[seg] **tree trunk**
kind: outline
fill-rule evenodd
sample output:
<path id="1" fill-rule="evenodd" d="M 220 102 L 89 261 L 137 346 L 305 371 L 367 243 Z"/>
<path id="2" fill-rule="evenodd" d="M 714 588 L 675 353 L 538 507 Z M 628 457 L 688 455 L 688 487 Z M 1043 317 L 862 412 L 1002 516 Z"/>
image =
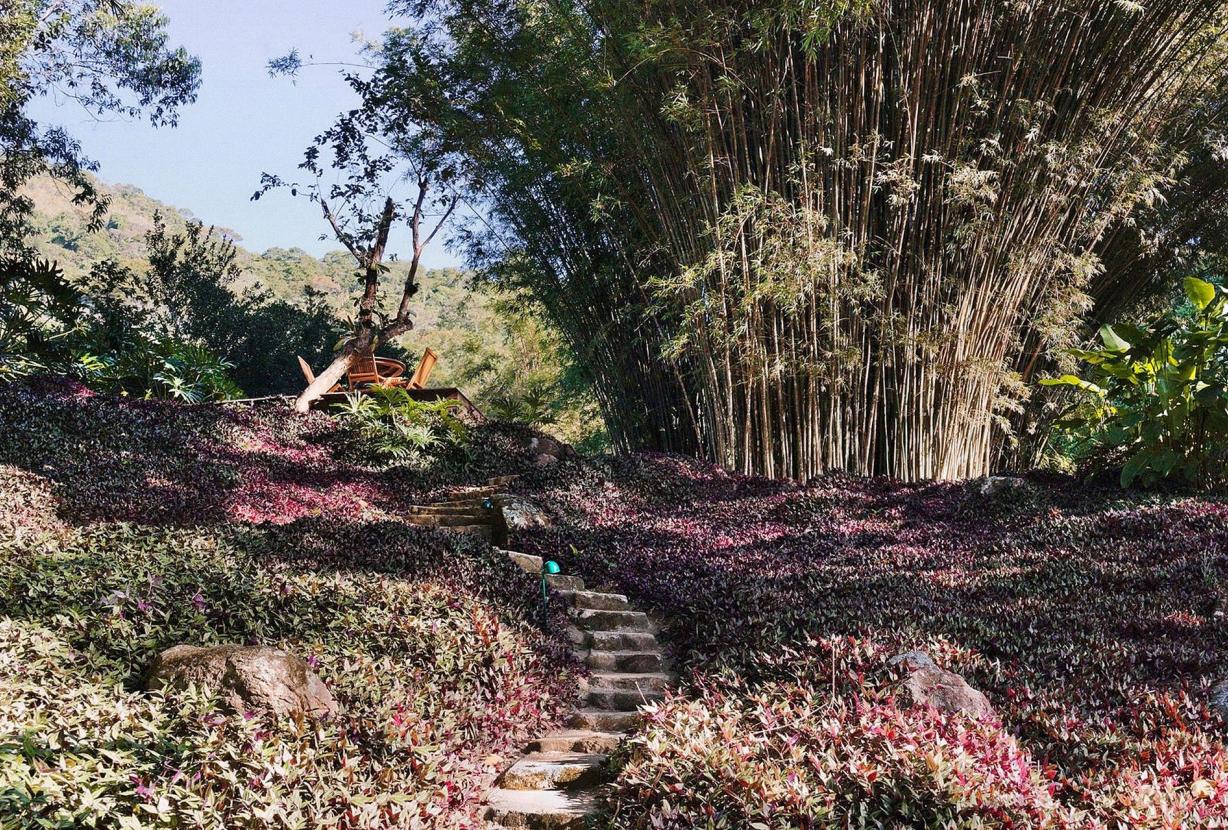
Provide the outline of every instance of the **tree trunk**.
<path id="1" fill-rule="evenodd" d="M 295 402 L 295 410 L 302 413 L 308 412 L 312 404 L 330 390 L 348 371 L 356 355 L 367 347 L 371 341 L 370 334 L 365 334 L 354 338 L 349 341 L 334 360 L 299 396 Z"/>

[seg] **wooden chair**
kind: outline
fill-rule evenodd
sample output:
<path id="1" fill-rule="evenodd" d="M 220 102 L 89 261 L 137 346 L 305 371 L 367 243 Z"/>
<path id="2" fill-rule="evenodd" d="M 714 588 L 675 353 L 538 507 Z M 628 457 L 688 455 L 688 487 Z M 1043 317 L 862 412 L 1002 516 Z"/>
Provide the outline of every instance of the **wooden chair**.
<path id="1" fill-rule="evenodd" d="M 389 358 L 376 357 L 372 350 L 357 354 L 348 371 L 347 381 L 350 391 L 365 385 L 386 385 L 399 379 L 404 373 L 406 366 L 399 361 Z"/>
<path id="2" fill-rule="evenodd" d="M 406 383 L 407 388 L 414 389 L 422 389 L 426 387 L 426 383 L 438 360 L 436 353 L 428 347 L 425 351 L 414 374 Z"/>

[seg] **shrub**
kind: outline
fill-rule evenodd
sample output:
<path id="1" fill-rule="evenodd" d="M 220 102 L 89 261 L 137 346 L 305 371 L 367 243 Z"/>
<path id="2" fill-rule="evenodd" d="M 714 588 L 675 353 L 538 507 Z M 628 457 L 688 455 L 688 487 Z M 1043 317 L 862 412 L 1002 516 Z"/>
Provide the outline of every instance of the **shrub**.
<path id="1" fill-rule="evenodd" d="M 12 257 L 0 263 L 0 381 L 44 371 L 63 371 L 70 358 L 69 340 L 82 324 L 82 295 L 64 279 L 62 271 L 53 263 Z"/>
<path id="2" fill-rule="evenodd" d="M 466 429 L 455 413 L 460 404 L 454 400 L 417 401 L 402 387 L 372 386 L 362 392 L 348 394 L 345 402 L 334 406 L 344 430 L 340 451 L 376 463 L 420 464 L 434 452 L 448 446 L 456 446 L 464 441 Z"/>
<path id="3" fill-rule="evenodd" d="M 1192 309 L 1189 313 L 1168 312 L 1145 327 L 1129 325 L 1103 326 L 1100 331 L 1102 349 L 1071 351 L 1089 367 L 1084 376 L 1066 375 L 1040 383 L 1073 387 L 1081 393 L 1082 399 L 1058 426 L 1077 437 L 1082 454 L 1106 453 L 1109 459 L 1122 460 L 1121 483 L 1126 487 L 1137 480 L 1149 486 L 1171 476 L 1206 485 L 1228 482 L 1228 297 L 1211 283 L 1192 277 L 1184 279 L 1184 289 Z"/>

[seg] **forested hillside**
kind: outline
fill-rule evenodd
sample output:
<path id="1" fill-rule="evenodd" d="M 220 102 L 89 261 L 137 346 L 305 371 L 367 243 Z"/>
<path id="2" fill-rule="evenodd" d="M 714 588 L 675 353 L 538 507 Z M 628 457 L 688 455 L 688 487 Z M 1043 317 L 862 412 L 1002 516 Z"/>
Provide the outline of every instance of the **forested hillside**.
<path id="1" fill-rule="evenodd" d="M 556 337 L 537 320 L 513 309 L 512 305 L 459 269 L 431 269 L 419 274 L 420 288 L 414 307 L 415 328 L 389 350 L 412 361 L 428 346 L 441 357 L 431 383 L 462 388 L 483 407 L 514 420 L 551 426 L 572 440 L 603 442 L 595 404 L 588 398 L 586 384 L 566 359 Z M 58 264 L 70 280 L 82 280 L 98 262 L 111 261 L 137 272 L 149 268 L 147 236 L 155 227 L 155 216 L 161 216 L 169 233 L 182 233 L 190 221 L 204 221 L 190 211 L 162 203 L 132 185 L 95 184 L 111 200 L 102 229 L 90 231 L 90 211 L 73 203 L 71 190 L 48 177 L 40 177 L 26 187 L 35 205 L 35 246 L 41 255 Z M 237 295 L 245 291 L 264 291 L 273 299 L 301 306 L 321 301 L 342 320 L 351 318 L 360 284 L 349 256 L 339 250 L 317 258 L 301 249 L 271 248 L 259 254 L 242 247 L 242 236 L 230 229 L 218 227 L 214 233 L 235 240 L 239 276 L 230 287 Z M 276 391 L 294 391 L 301 383 L 298 367 L 290 363 L 285 366 L 285 385 Z M 403 281 L 406 263 L 389 262 L 391 285 Z"/>

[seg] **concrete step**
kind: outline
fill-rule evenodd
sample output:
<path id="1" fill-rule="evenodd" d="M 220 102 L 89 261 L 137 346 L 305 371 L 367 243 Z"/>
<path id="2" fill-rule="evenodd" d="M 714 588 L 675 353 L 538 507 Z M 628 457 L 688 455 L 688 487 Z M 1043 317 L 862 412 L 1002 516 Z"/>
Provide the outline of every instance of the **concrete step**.
<path id="1" fill-rule="evenodd" d="M 589 632 L 588 645 L 595 650 L 604 651 L 652 651 L 660 649 L 655 634 L 646 632 L 602 631 Z"/>
<path id="2" fill-rule="evenodd" d="M 589 820 L 600 812 L 597 794 L 592 790 L 518 790 L 494 789 L 487 796 L 486 819 L 510 830 L 579 830 L 585 827 Z"/>
<path id="3" fill-rule="evenodd" d="M 568 598 L 577 609 L 588 610 L 626 611 L 631 608 L 627 597 L 623 595 L 582 590 L 570 592 Z"/>
<path id="4" fill-rule="evenodd" d="M 641 714 L 637 711 L 614 711 L 591 708 L 574 711 L 569 723 L 572 728 L 579 729 L 606 732 L 625 732 L 635 728 L 641 720 Z"/>
<path id="5" fill-rule="evenodd" d="M 511 560 L 525 571 L 538 576 L 542 570 L 543 562 L 542 557 L 522 553 L 514 551 L 503 551 Z"/>
<path id="6" fill-rule="evenodd" d="M 583 591 L 585 587 L 583 580 L 575 576 L 560 574 L 548 574 L 546 578 L 549 586 L 561 592 L 568 591 Z"/>
<path id="7" fill-rule="evenodd" d="M 592 670 L 599 672 L 642 673 L 652 673 L 661 672 L 667 665 L 660 651 L 602 651 L 594 649 L 588 652 L 583 659 Z"/>
<path id="8" fill-rule="evenodd" d="M 616 689 L 633 690 L 640 689 L 657 692 L 663 691 L 677 680 L 673 673 L 663 672 L 636 673 L 620 672 L 593 672 L 584 682 L 584 688 Z"/>
<path id="9" fill-rule="evenodd" d="M 605 775 L 606 754 L 564 751 L 533 752 L 521 758 L 503 773 L 498 782 L 499 787 L 509 790 L 548 790 L 572 788 L 599 783 Z"/>
<path id="10" fill-rule="evenodd" d="M 650 633 L 655 633 L 652 625 L 645 613 L 637 611 L 621 611 L 580 609 L 573 612 L 574 618 L 579 627 L 592 631 L 638 631 Z"/>
<path id="11" fill-rule="evenodd" d="M 602 709 L 618 712 L 633 711 L 645 704 L 662 700 L 664 696 L 662 691 L 643 690 L 613 689 L 590 687 L 585 694 L 585 704 L 593 709 Z"/>
<path id="12" fill-rule="evenodd" d="M 583 729 L 568 729 L 551 732 L 529 743 L 527 752 L 559 752 L 608 753 L 614 751 L 620 743 L 623 736 L 616 733 L 595 731 Z"/>

